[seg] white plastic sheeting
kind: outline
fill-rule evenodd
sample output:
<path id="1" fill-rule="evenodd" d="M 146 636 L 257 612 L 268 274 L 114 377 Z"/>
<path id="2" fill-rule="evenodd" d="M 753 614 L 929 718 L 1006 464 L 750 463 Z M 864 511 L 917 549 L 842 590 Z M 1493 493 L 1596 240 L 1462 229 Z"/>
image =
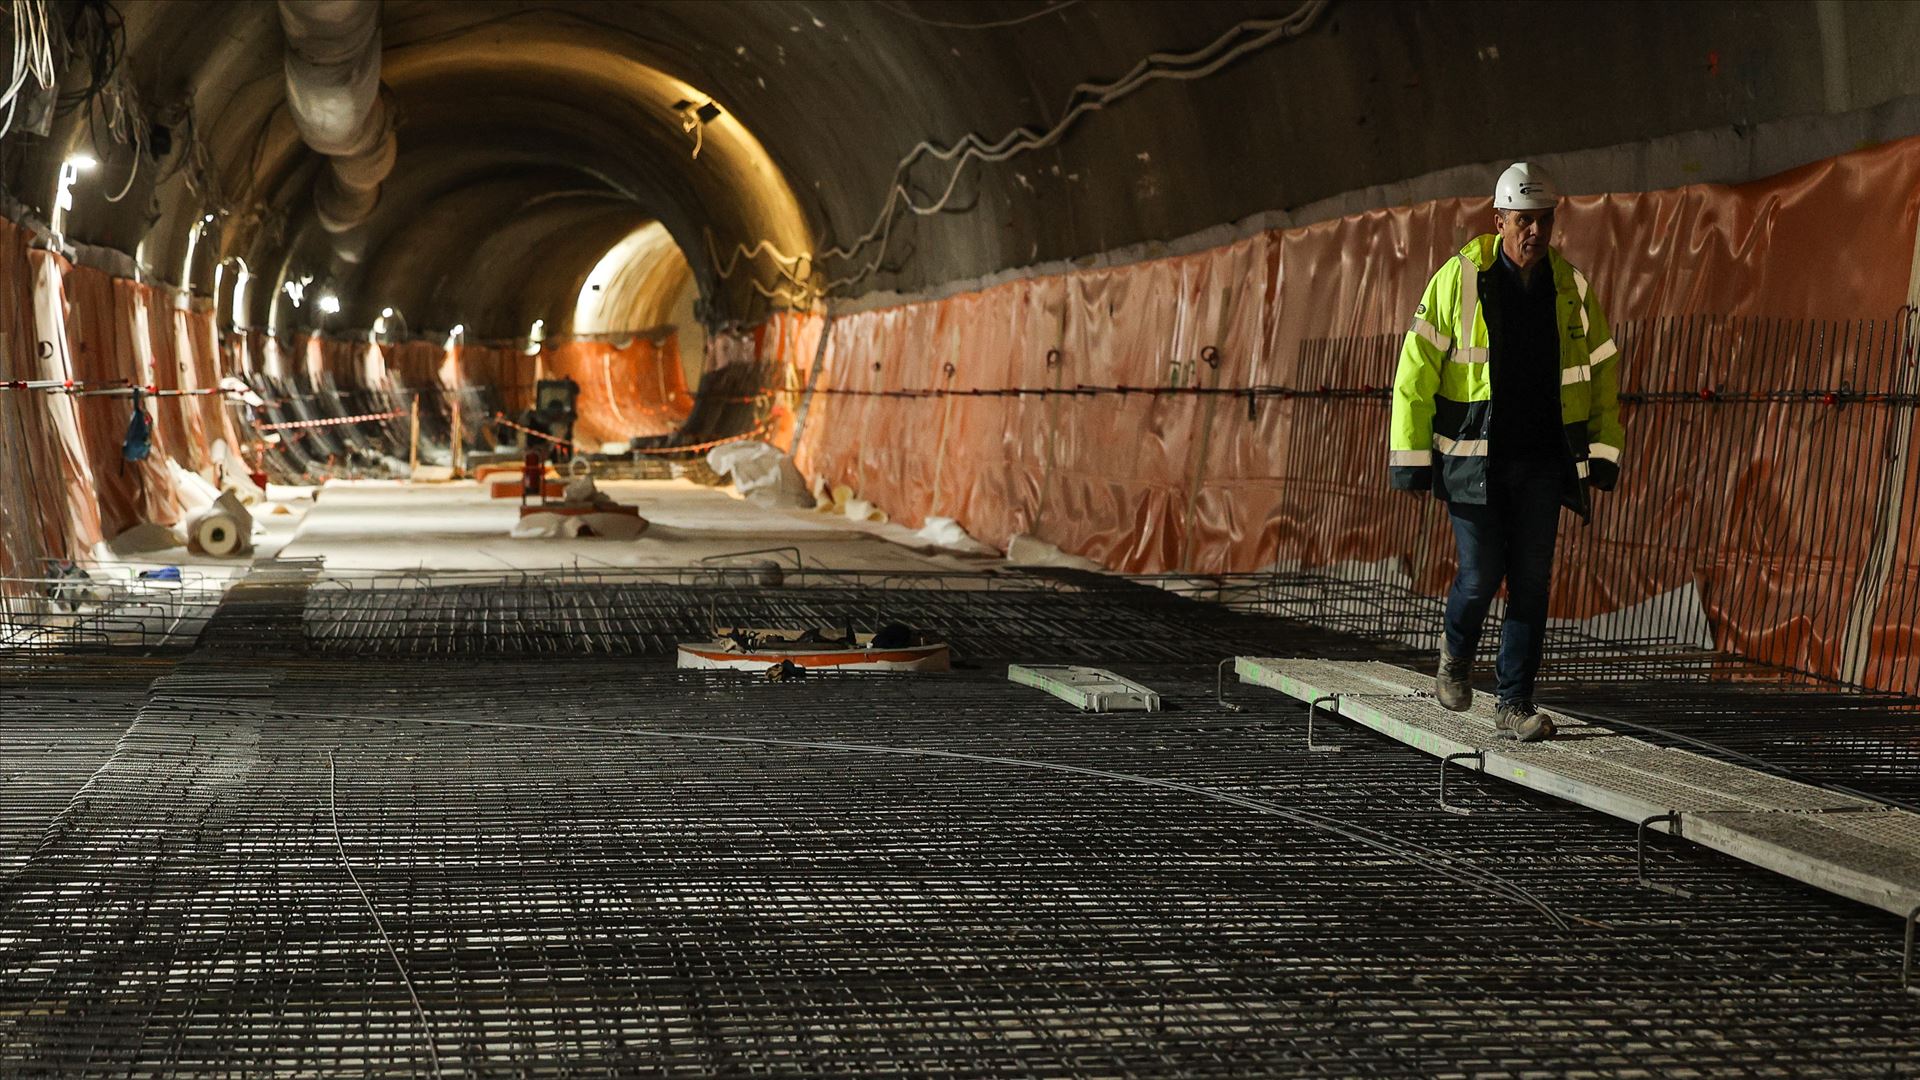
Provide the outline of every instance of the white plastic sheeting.
<path id="1" fill-rule="evenodd" d="M 748 500 L 767 508 L 813 508 L 814 500 L 792 459 L 768 443 L 756 441 L 744 441 L 724 444 L 709 451 L 707 458 L 709 466 L 719 475 L 731 476 L 736 489 Z"/>

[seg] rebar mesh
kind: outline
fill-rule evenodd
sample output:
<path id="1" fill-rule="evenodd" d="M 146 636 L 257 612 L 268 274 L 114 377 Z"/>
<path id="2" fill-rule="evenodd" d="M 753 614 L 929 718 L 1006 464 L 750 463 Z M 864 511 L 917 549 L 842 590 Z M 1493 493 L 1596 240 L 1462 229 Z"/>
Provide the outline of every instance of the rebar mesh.
<path id="1" fill-rule="evenodd" d="M 597 655 L 671 657 L 679 642 L 708 640 L 714 626 L 855 626 L 866 631 L 894 621 L 934 629 L 961 659 L 985 661 L 1012 658 L 1104 659 L 1143 662 L 1200 662 L 1219 657 L 1274 620 L 1251 619 L 1223 609 L 1186 605 L 1174 612 L 1141 606 L 1140 591 L 1092 580 L 1074 585 L 1043 577 L 980 574 L 894 575 L 815 570 L 783 571 L 779 585 L 758 584 L 755 575 L 737 569 L 709 568 L 700 570 L 470 577 L 448 585 L 437 575 L 398 581 L 325 582 L 310 593 L 305 611 L 305 637 L 316 651 L 346 656 Z"/>
<path id="2" fill-rule="evenodd" d="M 1894 920 L 1693 848 L 1656 847 L 1653 872 L 1697 890 L 1691 901 L 1635 887 L 1630 828 L 1496 783 L 1461 782 L 1452 796 L 1478 812 L 1461 819 L 1434 806 L 1434 765 L 1418 752 L 1345 725 L 1320 730 L 1347 753 L 1307 753 L 1295 706 L 1251 687 L 1232 690 L 1244 714 L 1213 705 L 1210 664 L 1107 660 L 1164 693 L 1170 712 L 1087 716 L 986 669 L 925 678 L 844 677 L 773 683 L 619 656 L 346 660 L 304 652 L 301 585 L 282 583 L 215 619 L 201 653 L 158 677 L 136 720 L 0 890 L 0 1073 L 581 1075 L 908 1072 L 955 1076 L 1480 1074 L 1920 1075 L 1920 1012 L 1899 988 Z M 1050 628 L 997 646 L 1011 652 L 1058 634 L 1124 653 L 1115 613 L 1177 625 L 1195 602 L 1138 586 L 1102 597 L 1032 589 Z M 1358 650 L 1364 645 L 1294 624 L 1234 615 L 1215 635 L 1263 626 L 1263 646 Z M 678 603 L 699 613 L 707 598 L 687 588 Z"/>

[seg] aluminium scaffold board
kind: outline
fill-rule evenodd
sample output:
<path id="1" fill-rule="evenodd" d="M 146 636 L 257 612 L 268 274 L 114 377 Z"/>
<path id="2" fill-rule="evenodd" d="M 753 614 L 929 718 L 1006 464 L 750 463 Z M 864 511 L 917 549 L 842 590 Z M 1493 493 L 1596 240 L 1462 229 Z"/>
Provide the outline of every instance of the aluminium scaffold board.
<path id="1" fill-rule="evenodd" d="M 1162 698 L 1154 690 L 1105 669 L 1073 665 L 1029 665 L 1015 664 L 1008 667 L 1008 679 L 1015 683 L 1040 689 L 1086 712 L 1103 713 L 1123 711 L 1159 712 Z"/>
<path id="2" fill-rule="evenodd" d="M 1421 750 L 1500 779 L 1684 839 L 1823 890 L 1911 919 L 1920 907 L 1920 814 L 1676 749 L 1659 747 L 1547 709 L 1560 733 L 1554 739 L 1527 744 L 1500 739 L 1495 730 L 1491 696 L 1477 692 L 1471 710 L 1454 714 L 1433 699 L 1431 677 L 1379 662 L 1237 657 L 1234 666 L 1241 681 L 1274 689 Z"/>

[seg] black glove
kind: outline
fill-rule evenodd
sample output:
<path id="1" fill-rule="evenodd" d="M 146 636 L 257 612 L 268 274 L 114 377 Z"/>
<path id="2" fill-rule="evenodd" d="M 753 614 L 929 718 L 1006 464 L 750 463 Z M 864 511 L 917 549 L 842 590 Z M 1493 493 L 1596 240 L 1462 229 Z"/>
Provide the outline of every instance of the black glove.
<path id="1" fill-rule="evenodd" d="M 1619 477 L 1619 467 L 1617 463 L 1603 459 L 1589 459 L 1589 484 L 1600 491 L 1610 491 L 1614 489 Z"/>
<path id="2" fill-rule="evenodd" d="M 1390 485 L 1393 489 L 1417 493 L 1427 493 L 1432 491 L 1432 470 L 1430 466 L 1390 466 Z"/>

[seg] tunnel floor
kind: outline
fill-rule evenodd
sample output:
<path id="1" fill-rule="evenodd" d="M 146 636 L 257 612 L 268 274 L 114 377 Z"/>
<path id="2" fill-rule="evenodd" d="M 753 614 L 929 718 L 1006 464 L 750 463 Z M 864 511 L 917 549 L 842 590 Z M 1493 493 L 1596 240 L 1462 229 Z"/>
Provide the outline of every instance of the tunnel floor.
<path id="1" fill-rule="evenodd" d="M 1232 652 L 1356 654 L 1370 647 L 1303 624 L 1225 611 L 1138 586 L 1063 592 L 1060 576 L 957 603 L 934 590 L 824 589 L 804 610 L 890 609 L 959 628 L 960 669 L 938 678 L 820 677 L 794 682 L 677 670 L 644 638 L 621 655 L 566 648 L 545 656 L 484 654 L 439 631 L 401 640 L 454 644 L 338 655 L 315 630 L 331 617 L 296 572 L 234 590 L 194 650 L 167 659 L 108 655 L 11 661 L 0 674 L 7 766 L 0 828 L 0 1071 L 10 1075 L 580 1075 L 801 1073 L 1050 1076 L 1177 1075 L 1920 1075 L 1920 1000 L 1900 990 L 1898 921 L 1692 847 L 1655 845 L 1652 874 L 1695 891 L 1689 900 L 1636 886 L 1631 827 L 1493 782 L 1457 785 L 1470 819 L 1440 812 L 1429 758 L 1357 727 L 1317 727 L 1346 753 L 1307 753 L 1296 707 L 1238 687 L 1239 713 L 1214 703 L 1213 663 Z M 1087 715 L 1003 677 L 1007 660 L 1103 660 L 1164 693 L 1162 714 Z M 1909 774 L 1910 758 L 1860 752 L 1864 736 L 1831 747 L 1830 768 L 1858 782 Z M 655 606 L 695 625 L 716 605 L 766 603 L 763 590 L 682 588 Z"/>

